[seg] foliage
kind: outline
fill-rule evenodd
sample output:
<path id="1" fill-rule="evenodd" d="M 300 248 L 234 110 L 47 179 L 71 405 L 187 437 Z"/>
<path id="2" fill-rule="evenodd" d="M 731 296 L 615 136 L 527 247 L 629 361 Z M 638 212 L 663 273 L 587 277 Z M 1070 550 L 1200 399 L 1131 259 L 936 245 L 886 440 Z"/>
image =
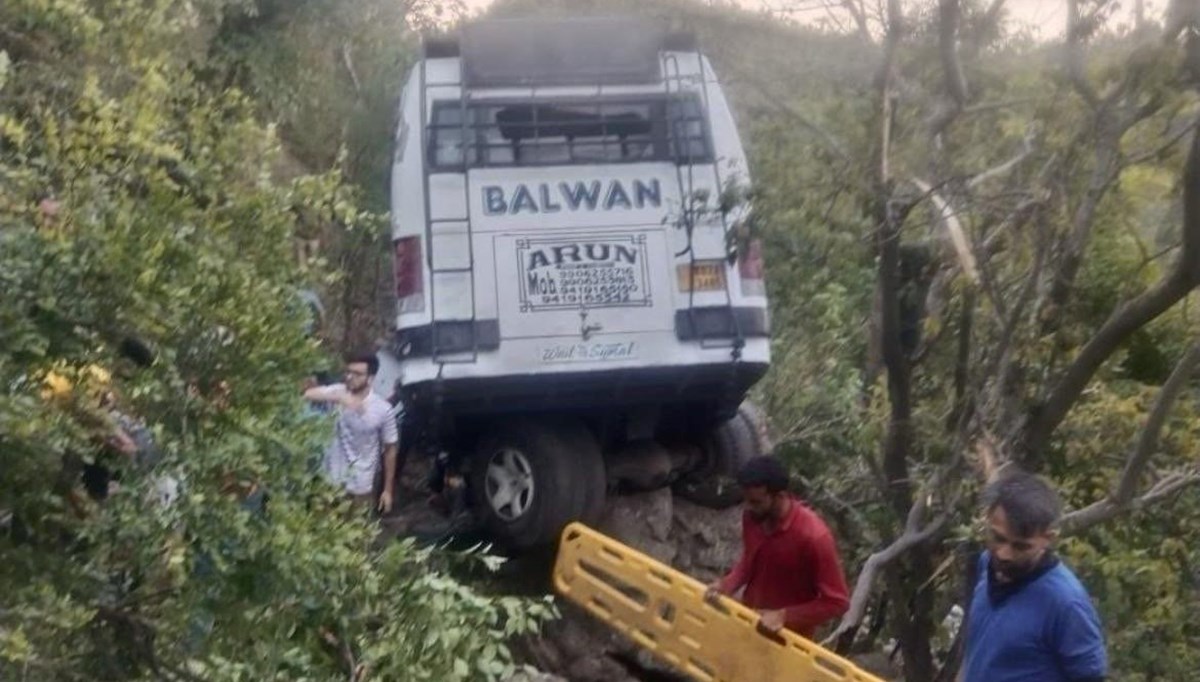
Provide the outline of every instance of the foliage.
<path id="1" fill-rule="evenodd" d="M 5 529 L 0 576 L 0 677 L 162 677 L 317 679 L 347 675 L 347 654 L 383 678 L 463 679 L 509 659 L 502 639 L 533 627 L 546 611 L 523 602 L 482 596 L 446 578 L 435 561 L 403 544 L 371 556 L 364 524 L 327 511 L 334 500 L 306 472 L 324 424 L 297 418 L 293 379 L 318 357 L 296 329 L 299 313 L 282 304 L 297 285 L 320 282 L 338 310 L 374 309 L 385 271 L 385 222 L 360 208 L 383 209 L 396 94 L 417 46 L 413 29 L 445 22 L 438 3 L 308 0 L 97 3 L 80 0 L 15 0 L 0 6 L 0 275 L 6 295 L 0 302 L 0 448 L 0 517 Z M 987 11 L 1000 4 L 963 0 L 958 49 L 970 94 L 950 126 L 935 138 L 929 130 L 948 107 L 935 4 L 903 2 L 907 30 L 896 48 L 890 186 L 879 187 L 881 18 L 871 13 L 863 36 L 850 20 L 819 29 L 687 0 L 500 0 L 496 15 L 642 13 L 697 32 L 730 93 L 753 161 L 755 211 L 766 250 L 775 338 L 773 369 L 759 389 L 780 437 L 780 451 L 802 475 L 809 497 L 835 523 L 850 573 L 904 527 L 890 499 L 879 451 L 889 435 L 889 389 L 878 339 L 879 197 L 916 202 L 899 232 L 901 340 L 912 369 L 910 479 L 923 482 L 960 458 L 979 464 L 980 428 L 959 429 L 966 407 L 994 409 L 979 420 L 1002 442 L 1115 308 L 1156 281 L 1179 251 L 1179 132 L 1196 114 L 1196 99 L 1178 78 L 1176 45 L 1120 29 L 1100 12 L 1082 33 L 1092 41 L 1082 71 L 1095 85 L 1125 85 L 1149 114 L 1116 137 L 1122 168 L 1098 201 L 1071 295 L 1052 305 L 1046 280 L 1023 300 L 1021 287 L 1045 256 L 1059 257 L 1104 162 L 1102 135 L 1113 123 L 1088 106 L 1063 64 L 1062 49 Z M 1188 610 L 1200 593 L 1195 495 L 1130 514 L 1064 542 L 1062 551 L 1095 596 L 1107 626 L 1115 680 L 1186 679 L 1200 661 L 1200 633 Z M 1194 296 L 1137 331 L 1097 373 L 1046 447 L 1044 467 L 1076 509 L 1109 493 L 1161 384 L 1196 333 Z M 122 491 L 82 520 L 64 503 L 58 474 L 65 452 L 96 456 L 100 416 L 82 396 L 64 405 L 41 398 L 45 372 L 84 377 L 91 362 L 115 369 L 121 399 L 150 422 L 167 457 L 157 470 L 125 472 Z M 961 603 L 961 555 L 973 542 L 979 477 L 968 474 L 929 493 L 951 515 L 945 532 L 897 567 L 871 604 L 885 630 L 859 638 L 867 649 Z M 1175 407 L 1146 478 L 1196 464 L 1195 383 Z M 963 273 L 942 221 L 908 180 L 929 180 L 955 209 L 988 277 L 980 283 Z M 154 367 L 136 374 L 116 357 L 117 340 L 131 332 L 148 338 L 160 355 Z M 165 511 L 145 497 L 166 472 L 185 479 L 184 493 Z M 382 327 L 343 315 L 330 338 L 358 346 Z M 1003 392 L 988 374 L 1007 335 L 1003 310 L 1017 308 Z M 322 258 L 296 264 L 291 247 L 295 238 L 320 241 Z M 271 492 L 266 515 L 242 508 L 255 488 Z M 340 280 L 332 275 L 373 255 L 376 263 Z M 967 180 L 1016 158 L 1018 163 L 973 185 Z"/>
<path id="2" fill-rule="evenodd" d="M 1178 499 L 1170 513 L 1141 512 L 1063 543 L 1063 553 L 1090 590 L 1102 614 L 1117 674 L 1114 679 L 1126 681 L 1187 678 L 1200 660 L 1200 629 L 1189 613 L 1200 585 L 1195 567 L 1200 556 L 1195 519 L 1200 510 L 1193 495 Z M 1071 506 L 1080 507 L 1103 494 L 1122 466 L 1123 450 L 1112 445 L 1129 443 L 1135 437 L 1140 415 L 1147 411 L 1155 393 L 1152 388 L 1136 382 L 1113 380 L 1095 390 L 1064 425 L 1065 457 L 1057 468 L 1057 476 L 1067 484 L 1064 491 Z M 1176 406 L 1164 437 L 1160 462 L 1166 467 L 1193 459 L 1200 439 L 1200 422 L 1195 417 L 1198 408 L 1194 397 Z"/>
<path id="3" fill-rule="evenodd" d="M 17 0 L 0 6 L 0 276 L 0 452 L 0 677 L 7 679 L 492 679 L 512 667 L 508 638 L 533 631 L 551 613 L 547 604 L 484 595 L 449 578 L 427 552 L 396 542 L 380 552 L 368 551 L 374 529 L 311 473 L 328 424 L 301 417 L 297 382 L 320 358 L 304 333 L 296 288 L 329 277 L 321 261 L 297 262 L 292 242 L 306 230 L 335 223 L 348 230 L 378 230 L 380 218 L 359 208 L 363 195 L 338 172 L 276 180 L 281 147 L 272 127 L 259 123 L 257 102 L 217 77 L 208 42 L 231 12 L 248 12 L 248 4 L 218 0 L 97 3 L 80 0 Z M 102 393 L 145 422 L 163 459 L 135 464 L 114 453 L 112 416 L 97 399 Z M 121 478 L 100 504 L 79 493 L 79 466 L 102 461 Z M 155 351 L 154 365 L 141 370 L 118 352 L 127 337 L 139 337 Z"/>
<path id="4" fill-rule="evenodd" d="M 376 0 L 280 2 L 264 0 L 246 9 L 228 13 L 214 34 L 209 67 L 216 77 L 254 94 L 254 104 L 261 116 L 277 122 L 285 150 L 281 167 L 291 174 L 305 169 L 336 169 L 359 190 L 363 204 L 376 212 L 386 211 L 398 97 L 406 70 L 415 58 L 418 40 L 412 29 L 434 25 L 453 3 L 403 2 Z M 330 264 L 340 276 L 319 289 L 331 315 L 321 335 L 335 348 L 366 349 L 387 331 L 394 299 L 385 294 L 390 277 L 390 231 L 385 221 L 367 226 L 328 221 L 302 230 L 305 245 Z"/>
<path id="5" fill-rule="evenodd" d="M 871 10 L 866 17 L 869 44 L 846 13 L 839 30 L 783 24 L 728 8 L 675 2 L 508 0 L 497 4 L 499 14 L 641 12 L 696 31 L 732 98 L 751 157 L 755 205 L 765 244 L 774 333 L 772 370 L 759 388 L 786 456 L 804 481 L 806 494 L 836 526 L 850 572 L 903 531 L 905 517 L 892 506 L 881 452 L 888 442 L 890 395 L 879 346 L 878 233 L 881 201 L 912 208 L 899 232 L 900 340 L 912 372 L 912 404 L 906 484 L 916 486 L 963 460 L 979 467 L 919 493 L 947 508 L 947 530 L 918 550 L 928 557 L 898 564 L 872 600 L 868 620 L 887 615 L 884 631 L 860 635 L 856 647 L 870 648 L 925 621 L 932 627 L 962 597 L 963 554 L 975 546 L 976 510 L 972 500 L 983 479 L 981 452 L 1004 445 L 1118 304 L 1149 288 L 1167 271 L 1179 251 L 1180 144 L 1197 111 L 1196 98 L 1179 82 L 1176 46 L 1121 27 L 1101 12 L 1090 26 L 1084 71 L 1100 87 L 1125 86 L 1147 115 L 1116 137 L 1120 168 L 1094 208 L 1077 278 L 1063 304 L 1051 303 L 1051 275 L 1105 163 L 1103 134 L 1114 114 L 1090 109 L 1068 76 L 1056 37 L 1037 41 L 1015 21 L 987 13 L 996 3 L 963 2 L 958 50 L 970 97 L 942 135 L 931 136 L 932 124 L 948 110 L 937 3 L 902 2 L 906 30 L 895 51 L 888 185 L 879 185 L 881 37 L 890 26 Z M 1072 538 L 1062 550 L 1093 592 L 1109 630 L 1115 680 L 1182 679 L 1193 671 L 1200 641 L 1185 611 L 1200 593 L 1195 576 L 1194 497 L 1184 495 Z M 1196 334 L 1194 295 L 1141 329 L 1100 369 L 1045 449 L 1044 471 L 1061 485 L 1072 509 L 1084 508 L 1112 491 L 1159 387 Z M 1196 468 L 1194 382 L 1155 451 L 1147 479 Z M 955 210 L 986 279 L 981 282 L 964 275 L 942 219 L 910 179 L 927 179 Z M 1009 364 L 999 396 L 991 368 Z M 1040 274 L 1043 280 L 1023 299 L 1025 281 Z M 1013 318 L 1011 353 L 1000 355 Z M 1083 3 L 1090 12 L 1106 3 Z"/>
<path id="6" fill-rule="evenodd" d="M 889 508 L 882 458 L 890 397 L 869 339 L 878 333 L 876 203 L 882 195 L 899 206 L 917 196 L 908 178 L 940 178 L 987 279 L 979 284 L 967 278 L 928 202 L 917 204 L 900 231 L 900 341 L 912 373 L 908 482 L 927 481 L 961 457 L 977 462 L 975 449 L 962 436 L 987 442 L 979 427 L 961 428 L 964 408 L 1000 440 L 1039 399 L 1119 303 L 1145 290 L 1165 272 L 1178 252 L 1179 146 L 1122 169 L 1116 188 L 1101 199 L 1073 295 L 1064 307 L 1042 306 L 1049 287 L 1042 285 L 1022 304 L 1021 287 L 1040 262 L 1062 250 L 1100 162 L 1088 112 L 1043 48 L 996 32 L 988 43 L 961 47 L 973 99 L 949 132 L 931 141 L 930 126 L 944 100 L 935 16 L 913 10 L 911 31 L 896 54 L 897 87 L 889 163 L 895 185 L 874 185 L 881 121 L 875 92 L 867 78 L 847 84 L 837 96 L 824 95 L 825 82 L 805 91 L 771 90 L 775 105 L 753 119 L 756 181 L 767 226 L 773 314 L 783 343 L 765 387 L 775 424 L 805 437 L 784 452 L 810 484 L 810 496 L 837 525 L 854 563 L 900 534 L 906 518 Z M 1093 590 L 1110 633 L 1115 679 L 1182 679 L 1194 664 L 1200 642 L 1180 606 L 1195 602 L 1197 591 L 1189 540 L 1161 548 L 1164 540 L 1179 538 L 1199 510 L 1181 497 L 1073 539 L 1064 547 L 1069 560 Z M 1062 485 L 1073 508 L 1084 507 L 1112 491 L 1158 387 L 1195 336 L 1194 301 L 1185 301 L 1135 334 L 1097 376 L 1050 443 L 1044 471 Z M 915 492 L 950 507 L 952 533 L 916 551 L 928 552 L 930 564 L 898 563 L 872 608 L 891 612 L 889 635 L 899 638 L 919 618 L 935 624 L 961 596 L 962 550 L 972 544 L 973 495 L 982 475 Z M 1120 141 L 1131 157 L 1164 144 L 1175 122 L 1193 117 L 1196 104 L 1182 92 L 1164 93 L 1164 105 Z M 1120 74 L 1119 55 L 1137 54 L 1149 75 L 1142 85 L 1150 92 L 1176 67 L 1167 54 L 1138 46 L 1135 36 L 1111 37 L 1095 55 L 1096 67 Z M 1195 441 L 1179 432 L 1195 429 L 1194 406 L 1177 405 L 1168 434 L 1154 455 L 1156 473 L 1195 468 Z M 989 414 L 990 370 L 1005 335 L 1000 305 L 1018 307 L 1008 391 Z M 1030 186 L 1043 210 L 1029 223 L 1013 217 Z M 1017 156 L 1027 151 L 1008 171 L 969 189 L 964 181 Z M 1153 655 L 1165 647 L 1176 653 L 1176 661 Z M 848 312 L 829 326 L 828 309 Z M 966 24 L 965 36 L 984 29 Z M 857 646 L 873 646 L 868 635 Z"/>

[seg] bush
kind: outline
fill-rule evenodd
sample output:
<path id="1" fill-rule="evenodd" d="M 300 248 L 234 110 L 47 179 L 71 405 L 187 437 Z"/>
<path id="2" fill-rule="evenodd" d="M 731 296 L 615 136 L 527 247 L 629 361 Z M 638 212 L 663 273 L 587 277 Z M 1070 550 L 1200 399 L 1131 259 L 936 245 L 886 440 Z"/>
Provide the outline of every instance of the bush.
<path id="1" fill-rule="evenodd" d="M 301 418 L 297 382 L 318 360 L 317 348 L 306 336 L 296 288 L 330 276 L 295 260 L 292 241 L 302 221 L 377 228 L 380 219 L 357 208 L 358 195 L 335 173 L 278 183 L 270 173 L 280 151 L 272 129 L 259 123 L 245 94 L 204 82 L 205 45 L 194 37 L 209 35 L 231 3 L 219 1 L 122 3 L 18 0 L 0 6 L 0 315 L 0 591 L 0 679 L 342 679 L 365 672 L 382 679 L 468 679 L 497 676 L 512 666 L 506 639 L 534 630 L 551 613 L 548 604 L 483 595 L 449 578 L 429 554 L 399 542 L 378 553 L 367 552 L 373 530 L 367 521 L 349 514 L 333 491 L 309 472 L 328 424 Z M 138 465 L 114 455 L 106 398 L 144 421 L 162 460 Z M 121 478 L 103 503 L 80 494 L 78 469 L 101 460 Z M 154 364 L 141 370 L 119 352 L 132 336 L 154 349 Z"/>

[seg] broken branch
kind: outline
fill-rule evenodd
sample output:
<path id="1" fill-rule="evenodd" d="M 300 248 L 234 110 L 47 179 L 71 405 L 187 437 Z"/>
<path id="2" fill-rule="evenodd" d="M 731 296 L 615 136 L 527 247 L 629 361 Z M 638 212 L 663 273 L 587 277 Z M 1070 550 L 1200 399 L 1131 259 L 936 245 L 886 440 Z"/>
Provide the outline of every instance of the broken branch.
<path id="1" fill-rule="evenodd" d="M 823 643 L 827 647 L 843 635 L 857 628 L 861 623 L 865 615 L 868 601 L 879 575 L 883 568 L 912 548 L 927 541 L 944 527 L 948 519 L 947 515 L 941 514 L 920 530 L 908 529 L 887 547 L 870 555 L 866 561 L 858 578 L 851 596 L 850 605 L 836 629 Z"/>
<path id="2" fill-rule="evenodd" d="M 974 255 L 964 229 L 956 214 L 943 197 L 928 183 L 918 178 L 914 178 L 913 182 L 922 192 L 928 196 L 933 204 L 935 221 L 943 225 L 950 239 L 964 273 L 975 284 L 979 284 L 979 275 Z"/>

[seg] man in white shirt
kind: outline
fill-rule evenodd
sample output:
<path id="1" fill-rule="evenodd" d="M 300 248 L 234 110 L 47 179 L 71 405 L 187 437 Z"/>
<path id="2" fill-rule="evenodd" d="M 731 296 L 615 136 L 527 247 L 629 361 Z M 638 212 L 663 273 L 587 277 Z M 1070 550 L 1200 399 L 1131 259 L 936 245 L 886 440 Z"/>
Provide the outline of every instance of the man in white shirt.
<path id="1" fill-rule="evenodd" d="M 369 507 L 373 500 L 374 486 L 381 454 L 384 464 L 383 488 L 375 507 L 383 514 L 389 513 L 393 505 L 398 443 L 398 432 L 396 415 L 390 403 L 370 389 L 379 365 L 375 355 L 362 355 L 351 358 L 344 368 L 344 383 L 306 389 L 304 396 L 308 401 L 332 404 L 336 412 L 335 435 L 326 452 L 322 466 L 323 473 L 330 482 L 344 489 L 354 502 Z"/>

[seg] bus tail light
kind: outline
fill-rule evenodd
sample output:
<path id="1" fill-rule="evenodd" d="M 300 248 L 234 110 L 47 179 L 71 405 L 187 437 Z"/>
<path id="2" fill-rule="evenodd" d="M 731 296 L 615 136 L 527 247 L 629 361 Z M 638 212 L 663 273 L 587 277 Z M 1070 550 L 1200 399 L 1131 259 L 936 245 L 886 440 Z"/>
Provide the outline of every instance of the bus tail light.
<path id="1" fill-rule="evenodd" d="M 400 237 L 394 241 L 394 251 L 393 266 L 399 313 L 423 312 L 425 305 L 421 242 L 420 236 Z"/>
<path id="2" fill-rule="evenodd" d="M 743 296 L 765 296 L 763 247 L 760 239 L 752 239 L 739 251 L 738 260 L 738 270 L 741 282 L 741 288 Z"/>
<path id="3" fill-rule="evenodd" d="M 699 260 L 689 264 L 677 264 L 677 277 L 679 292 L 692 292 L 719 291 L 724 290 L 726 284 L 725 273 L 725 262 L 721 260 Z"/>

